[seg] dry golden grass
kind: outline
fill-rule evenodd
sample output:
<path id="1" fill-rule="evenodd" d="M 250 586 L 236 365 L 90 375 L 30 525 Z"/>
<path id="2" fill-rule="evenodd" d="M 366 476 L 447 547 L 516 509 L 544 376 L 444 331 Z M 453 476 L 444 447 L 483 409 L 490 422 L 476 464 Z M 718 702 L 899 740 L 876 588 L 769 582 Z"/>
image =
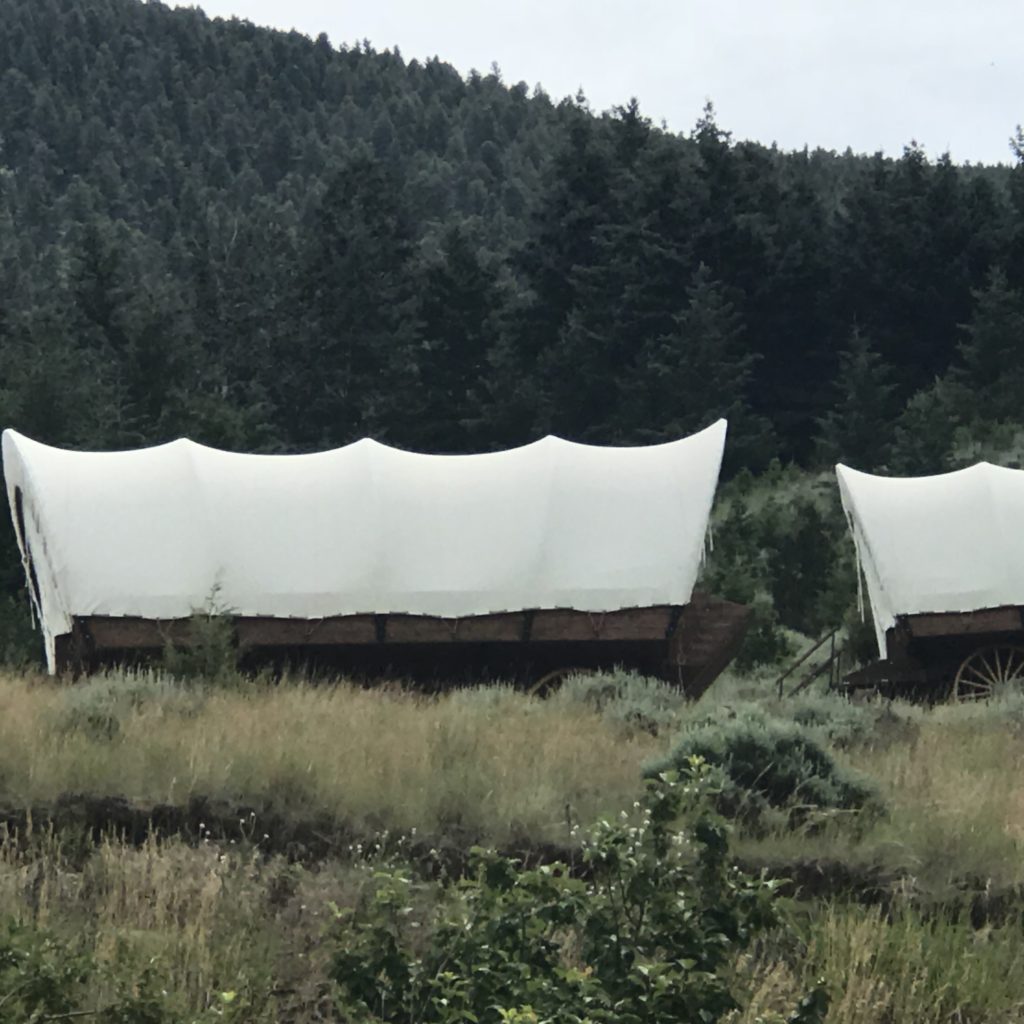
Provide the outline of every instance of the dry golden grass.
<path id="1" fill-rule="evenodd" d="M 1024 734 L 1011 717 L 1002 715 L 997 704 L 979 713 L 948 706 L 920 713 L 917 735 L 911 743 L 896 743 L 881 749 L 865 748 L 853 754 L 855 764 L 879 782 L 890 810 L 889 817 L 868 835 L 867 841 L 901 850 L 910 869 L 938 886 L 964 876 L 986 879 L 995 887 L 1024 883 Z"/>
<path id="2" fill-rule="evenodd" d="M 68 792 L 124 797 L 141 804 L 184 804 L 193 794 L 276 810 L 292 816 L 325 816 L 363 830 L 451 832 L 499 843 L 525 835 L 539 841 L 565 838 L 567 807 L 575 820 L 587 821 L 631 803 L 641 789 L 640 764 L 665 744 L 643 732 L 623 733 L 584 706 L 547 703 L 502 689 L 461 691 L 433 699 L 395 691 L 295 684 L 212 691 L 197 697 L 161 692 L 134 702 L 108 698 L 117 686 L 77 689 L 25 678 L 0 677 L 0 800 L 15 806 L 43 805 Z"/>

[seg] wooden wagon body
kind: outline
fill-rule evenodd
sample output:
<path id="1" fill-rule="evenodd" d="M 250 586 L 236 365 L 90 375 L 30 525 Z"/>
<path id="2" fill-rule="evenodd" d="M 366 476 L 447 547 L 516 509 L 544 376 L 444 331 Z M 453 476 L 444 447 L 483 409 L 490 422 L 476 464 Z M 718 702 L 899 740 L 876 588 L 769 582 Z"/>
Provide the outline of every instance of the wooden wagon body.
<path id="1" fill-rule="evenodd" d="M 696 592 L 685 606 L 660 606 L 593 613 L 564 609 L 533 610 L 453 618 L 401 614 L 340 616 L 311 620 L 235 616 L 229 620 L 241 660 L 255 666 L 268 663 L 327 666 L 357 677 L 391 675 L 431 683 L 491 678 L 510 681 L 539 692 L 550 688 L 571 672 L 622 667 L 663 679 L 681 687 L 690 698 L 699 697 L 735 657 L 747 629 L 751 611 L 745 606 Z M 192 619 L 159 620 L 130 617 L 93 616 L 76 619 L 72 632 L 57 638 L 59 671 L 75 673 L 158 653 L 170 645 L 186 647 L 192 640 Z"/>

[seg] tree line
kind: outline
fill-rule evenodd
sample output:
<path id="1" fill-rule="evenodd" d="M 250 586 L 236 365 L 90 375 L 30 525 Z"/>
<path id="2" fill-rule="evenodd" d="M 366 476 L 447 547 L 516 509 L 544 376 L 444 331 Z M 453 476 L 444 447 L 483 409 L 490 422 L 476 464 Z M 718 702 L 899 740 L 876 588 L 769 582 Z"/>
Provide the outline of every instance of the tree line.
<path id="1" fill-rule="evenodd" d="M 595 113 L 583 95 L 558 101 L 524 83 L 506 84 L 497 68 L 463 77 L 439 60 L 413 61 L 365 43 L 347 47 L 136 0 L 0 0 L 0 421 L 53 444 L 97 448 L 143 445 L 185 434 L 209 444 L 246 450 L 299 451 L 338 445 L 365 435 L 419 451 L 490 451 L 553 433 L 596 444 L 639 444 L 675 438 L 726 414 L 732 425 L 727 471 L 763 471 L 774 459 L 814 467 L 840 458 L 863 468 L 926 473 L 993 451 L 1011 463 L 1024 453 L 1016 401 L 1024 369 L 1024 145 L 1019 129 L 1003 167 L 959 165 L 910 144 L 899 158 L 818 151 L 789 152 L 733 139 L 708 107 L 688 133 L 653 126 L 635 101 Z M 8 541 L 4 587 L 11 593 L 19 572 Z"/>

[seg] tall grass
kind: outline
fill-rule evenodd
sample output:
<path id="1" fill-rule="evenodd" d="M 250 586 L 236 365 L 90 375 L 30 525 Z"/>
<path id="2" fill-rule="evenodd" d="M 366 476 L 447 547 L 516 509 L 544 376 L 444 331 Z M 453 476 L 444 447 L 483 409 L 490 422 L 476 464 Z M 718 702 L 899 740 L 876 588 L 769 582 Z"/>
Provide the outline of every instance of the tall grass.
<path id="1" fill-rule="evenodd" d="M 996 702 L 984 708 L 945 707 L 922 713 L 912 742 L 863 747 L 850 753 L 856 764 L 879 780 L 891 805 L 890 817 L 876 829 L 870 840 L 902 848 L 911 872 L 938 890 L 968 876 L 995 887 L 1024 885 L 1024 734 L 1016 717 L 1018 705 Z"/>
<path id="2" fill-rule="evenodd" d="M 1020 1021 L 1024 1015 L 1024 996 L 1019 979 L 1024 966 L 1024 934 L 1018 924 L 978 931 L 962 918 L 926 917 L 906 905 L 888 913 L 875 908 L 831 904 L 809 918 L 800 941 L 784 940 L 779 944 L 765 943 L 741 965 L 749 992 L 748 1006 L 736 1019 L 737 1024 L 755 1024 L 789 1008 L 800 994 L 823 977 L 832 996 L 828 1024 L 903 1024 L 947 1024 L 951 1022 L 1003 1024 Z"/>
<path id="3" fill-rule="evenodd" d="M 871 779 L 887 812 L 851 831 L 841 819 L 836 826 L 796 832 L 787 829 L 759 838 L 741 835 L 737 844 L 745 859 L 783 869 L 790 863 L 841 862 L 858 874 L 873 870 L 932 900 L 947 900 L 967 887 L 976 892 L 1024 886 L 1024 696 L 975 705 L 922 706 L 882 701 L 860 706 L 834 697 L 815 695 L 782 702 L 770 696 L 755 704 L 738 699 L 718 709 L 739 718 L 795 721 L 829 746 L 839 764 Z"/>
<path id="4" fill-rule="evenodd" d="M 68 688 L 8 676 L 0 680 L 0 802 L 19 807 L 48 804 L 67 792 L 123 797 L 143 805 L 183 804 L 196 795 L 299 817 L 326 818 L 360 829 L 458 833 L 469 840 L 502 843 L 524 836 L 547 842 L 566 837 L 567 819 L 588 820 L 631 803 L 641 789 L 639 764 L 665 744 L 642 729 L 626 732 L 581 703 L 547 703 L 503 689 L 458 691 L 443 697 L 424 697 L 396 691 L 296 684 L 198 693 L 158 679 L 100 680 Z"/>
<path id="5" fill-rule="evenodd" d="M 314 871 L 290 865 L 283 859 L 208 843 L 191 848 L 176 838 L 165 842 L 154 838 L 138 849 L 110 837 L 84 855 L 70 838 L 46 830 L 24 835 L 0 834 L 0 920 L 54 936 L 70 953 L 85 953 L 102 968 L 81 995 L 84 1006 L 104 1006 L 114 1001 L 114 982 L 129 982 L 150 970 L 167 996 L 164 1003 L 187 1021 L 206 1010 L 222 991 L 237 991 L 249 1008 L 235 1020 L 250 1022 L 309 1022 L 331 1019 L 326 966 L 330 951 L 321 940 L 333 916 L 331 907 L 353 905 L 371 874 L 366 866 L 323 863 Z"/>
<path id="6" fill-rule="evenodd" d="M 369 834 L 384 829 L 450 836 L 461 842 L 562 841 L 568 821 L 585 823 L 633 804 L 641 788 L 641 766 L 664 755 L 693 721 L 751 715 L 756 688 L 733 683 L 691 707 L 657 684 L 628 678 L 578 679 L 548 702 L 492 687 L 429 698 L 393 689 L 287 684 L 223 690 L 188 687 L 158 676 L 110 676 L 71 686 L 19 676 L 0 677 L 0 808 L 50 805 L 62 794 L 119 795 L 144 806 L 201 796 L 316 821 L 333 820 Z M 888 813 L 852 831 L 843 824 L 734 838 L 744 860 L 782 867 L 791 862 L 839 861 L 854 873 L 880 866 L 893 887 L 882 907 L 833 897 L 794 906 L 795 925 L 738 962 L 749 1001 L 736 1024 L 785 1013 L 821 975 L 834 995 L 829 1021 L 844 1024 L 909 1021 L 996 1024 L 1024 1019 L 1022 903 L 1014 888 L 1024 884 L 1024 698 L 968 707 L 857 706 L 819 695 L 783 703 L 762 694 L 755 714 L 794 721 L 828 745 L 839 762 L 872 777 Z M 361 863 L 330 859 L 304 868 L 241 844 L 151 838 L 138 849 L 111 836 L 96 845 L 73 833 L 57 835 L 36 824 L 30 836 L 0 833 L 0 921 L 11 919 L 65 936 L 128 978 L 150 964 L 187 1013 L 199 1013 L 220 988 L 243 991 L 251 1009 L 237 1019 L 260 1023 L 332 1019 L 323 934 L 332 904 L 352 905 L 366 884 Z"/>

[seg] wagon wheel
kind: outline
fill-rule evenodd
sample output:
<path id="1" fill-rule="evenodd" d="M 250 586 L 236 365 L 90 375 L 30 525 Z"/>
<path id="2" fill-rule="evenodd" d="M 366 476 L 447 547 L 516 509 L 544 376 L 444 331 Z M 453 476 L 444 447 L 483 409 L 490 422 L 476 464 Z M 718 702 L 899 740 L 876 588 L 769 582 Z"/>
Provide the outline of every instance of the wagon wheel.
<path id="1" fill-rule="evenodd" d="M 546 672 L 535 681 L 528 685 L 525 692 L 530 696 L 547 697 L 560 687 L 567 678 L 579 670 L 573 666 L 559 668 Z"/>
<path id="2" fill-rule="evenodd" d="M 966 657 L 958 669 L 953 686 L 952 695 L 955 700 L 963 701 L 984 700 L 1015 687 L 1024 687 L 1024 647 L 1009 645 L 993 645 L 977 649 Z"/>

